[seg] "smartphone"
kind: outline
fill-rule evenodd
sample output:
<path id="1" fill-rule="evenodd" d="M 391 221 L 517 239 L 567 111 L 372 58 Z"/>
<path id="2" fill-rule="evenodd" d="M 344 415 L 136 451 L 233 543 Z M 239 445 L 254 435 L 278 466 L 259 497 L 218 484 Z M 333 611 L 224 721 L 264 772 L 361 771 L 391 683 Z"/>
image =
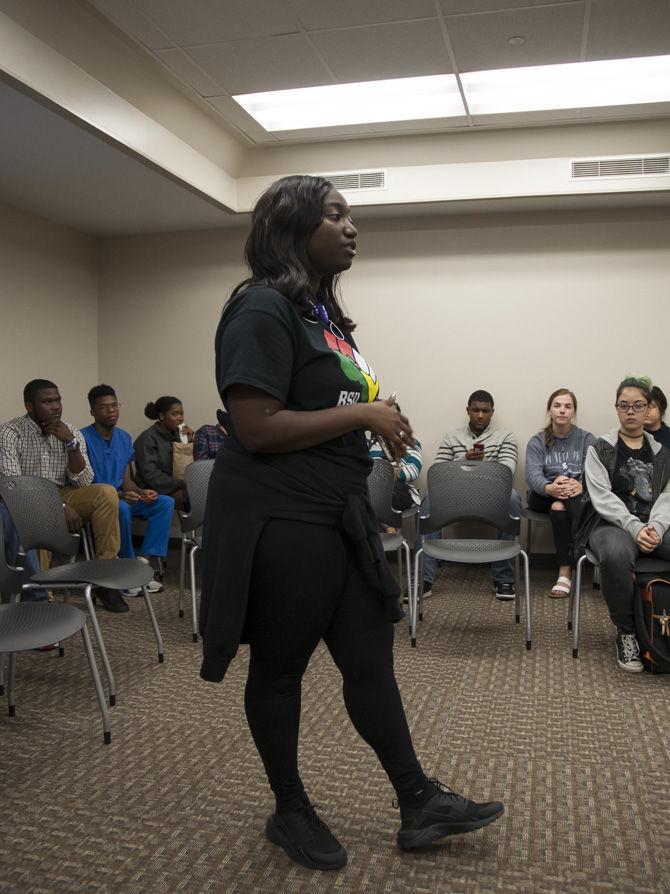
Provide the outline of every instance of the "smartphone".
<path id="1" fill-rule="evenodd" d="M 485 446 L 484 442 L 475 442 L 473 445 L 473 449 L 476 450 L 480 451 L 484 451 L 485 447 Z"/>

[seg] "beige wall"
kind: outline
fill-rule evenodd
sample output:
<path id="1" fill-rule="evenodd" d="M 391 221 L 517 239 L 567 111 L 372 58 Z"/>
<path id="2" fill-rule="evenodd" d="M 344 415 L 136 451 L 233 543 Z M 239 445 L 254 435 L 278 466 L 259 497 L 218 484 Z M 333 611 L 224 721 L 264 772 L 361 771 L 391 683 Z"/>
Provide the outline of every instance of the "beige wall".
<path id="1" fill-rule="evenodd" d="M 371 220 L 363 223 L 356 266 L 342 280 L 346 305 L 358 323 L 358 346 L 381 378 L 383 394 L 397 389 L 400 403 L 411 417 L 430 462 L 445 429 L 461 424 L 467 395 L 478 386 L 493 391 L 499 423 L 513 428 L 522 444 L 543 425 L 545 400 L 556 386 L 574 388 L 580 402 L 579 423 L 599 433 L 614 424 L 613 389 L 624 374 L 646 372 L 670 389 L 670 370 L 667 365 L 668 285 L 670 278 L 670 214 L 659 211 L 629 211 Z M 104 240 L 101 255 L 100 304 L 100 373 L 122 392 L 125 424 L 135 435 L 145 424 L 141 411 L 145 401 L 173 391 L 184 400 L 189 421 L 194 427 L 211 419 L 217 398 L 214 387 L 212 339 L 222 303 L 233 285 L 245 275 L 241 260 L 244 233 L 237 230 Z"/>
<path id="2" fill-rule="evenodd" d="M 0 391 L 0 422 L 25 412 L 22 397 L 23 386 L 32 378 L 46 378 L 55 381 L 60 387 L 64 403 L 64 418 L 75 424 L 85 423 L 87 416 L 86 390 L 97 378 L 98 356 L 97 333 L 97 310 L 98 250 L 95 240 L 64 227 L 0 204 L 0 355 L 2 362 L 2 387 Z"/>

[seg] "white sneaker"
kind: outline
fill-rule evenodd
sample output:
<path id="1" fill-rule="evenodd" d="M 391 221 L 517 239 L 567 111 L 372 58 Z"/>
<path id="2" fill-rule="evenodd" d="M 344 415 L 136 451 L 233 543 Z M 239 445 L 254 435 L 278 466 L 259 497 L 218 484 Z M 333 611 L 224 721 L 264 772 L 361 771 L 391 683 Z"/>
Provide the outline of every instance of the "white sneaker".
<path id="1" fill-rule="evenodd" d="M 146 586 L 149 593 L 161 593 L 164 589 L 163 585 L 159 582 L 155 580 L 151 580 Z M 127 589 L 122 591 L 124 595 L 133 596 L 138 596 L 142 595 L 142 588 L 140 587 Z"/>

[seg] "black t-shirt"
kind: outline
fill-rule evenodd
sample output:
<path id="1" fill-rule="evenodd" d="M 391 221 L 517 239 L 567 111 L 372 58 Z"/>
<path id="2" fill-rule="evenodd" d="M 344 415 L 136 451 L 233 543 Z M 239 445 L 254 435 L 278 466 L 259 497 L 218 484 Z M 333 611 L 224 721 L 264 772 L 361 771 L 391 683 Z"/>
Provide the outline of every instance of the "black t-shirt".
<path id="1" fill-rule="evenodd" d="M 630 449 L 619 436 L 612 483 L 613 493 L 621 499 L 630 513 L 636 516 L 640 521 L 647 522 L 649 517 L 652 506 L 653 454 L 650 446 L 645 439 L 643 445 L 640 449 Z"/>
<path id="2" fill-rule="evenodd" d="M 356 349 L 352 336 L 344 336 L 334 327 L 302 317 L 296 308 L 277 291 L 263 287 L 250 287 L 232 299 L 225 310 L 216 335 L 216 364 L 218 389 L 224 401 L 227 388 L 234 384 L 245 384 L 257 387 L 278 399 L 288 410 L 309 411 L 373 400 L 377 397 L 379 386 L 374 371 Z M 302 462 L 318 465 L 322 474 L 340 476 L 345 490 L 353 475 L 362 487 L 371 467 L 364 431 L 359 430 L 301 451 Z M 236 437 L 233 426 L 227 447 L 242 453 L 246 452 Z"/>
<path id="3" fill-rule="evenodd" d="M 653 436 L 656 441 L 660 443 L 665 447 L 670 449 L 670 428 L 665 423 L 661 423 L 659 430 L 648 432 Z"/>

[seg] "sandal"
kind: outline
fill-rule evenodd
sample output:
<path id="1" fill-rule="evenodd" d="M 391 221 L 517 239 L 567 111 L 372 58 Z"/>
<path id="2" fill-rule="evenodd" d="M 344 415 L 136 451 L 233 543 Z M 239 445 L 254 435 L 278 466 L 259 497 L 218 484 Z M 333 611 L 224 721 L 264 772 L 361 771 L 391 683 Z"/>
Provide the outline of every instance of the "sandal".
<path id="1" fill-rule="evenodd" d="M 564 576 L 559 576 L 556 582 L 548 595 L 553 598 L 564 598 L 570 595 L 572 580 Z"/>

